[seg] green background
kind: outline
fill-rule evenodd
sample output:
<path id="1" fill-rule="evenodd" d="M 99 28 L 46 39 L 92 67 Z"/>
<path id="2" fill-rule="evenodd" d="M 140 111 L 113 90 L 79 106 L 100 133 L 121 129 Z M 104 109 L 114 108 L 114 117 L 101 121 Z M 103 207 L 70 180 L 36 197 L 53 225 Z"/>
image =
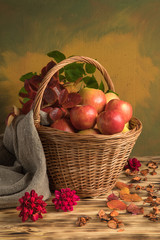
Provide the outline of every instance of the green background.
<path id="1" fill-rule="evenodd" d="M 19 80 L 20 76 L 28 72 L 35 71 L 39 73 L 42 67 L 46 65 L 50 60 L 45 54 L 55 49 L 61 51 L 67 56 L 74 55 L 82 55 L 91 57 L 97 59 L 108 71 L 114 83 L 116 90 L 122 100 L 128 101 L 132 104 L 135 116 L 141 120 L 143 124 L 143 131 L 134 148 L 133 154 L 138 155 L 160 155 L 160 109 L 159 105 L 160 101 L 160 49 L 159 45 L 160 33 L 160 0 L 51 0 L 0 0 L 0 107 L 1 111 L 0 118 L 0 132 L 3 132 L 5 127 L 4 121 L 7 115 L 11 110 L 13 104 L 19 107 L 18 92 L 22 85 Z"/>

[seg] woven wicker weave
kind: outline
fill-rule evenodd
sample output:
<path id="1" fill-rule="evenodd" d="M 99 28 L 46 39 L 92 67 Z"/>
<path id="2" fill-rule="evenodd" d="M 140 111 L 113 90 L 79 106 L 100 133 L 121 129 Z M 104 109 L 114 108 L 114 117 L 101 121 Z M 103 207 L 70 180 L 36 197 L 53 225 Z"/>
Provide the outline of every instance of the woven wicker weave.
<path id="1" fill-rule="evenodd" d="M 121 172 L 129 156 L 136 141 L 142 130 L 142 125 L 140 121 L 133 117 L 130 122 L 131 131 L 124 133 L 120 133 L 112 135 L 104 135 L 100 134 L 94 135 L 83 135 L 76 133 L 69 133 L 40 125 L 40 108 L 43 95 L 45 89 L 52 76 L 63 67 L 69 64 L 77 61 L 80 62 L 92 63 L 102 74 L 107 84 L 109 89 L 115 91 L 113 83 L 104 67 L 95 60 L 87 57 L 79 56 L 75 56 L 64 60 L 55 66 L 47 73 L 42 82 L 37 93 L 33 109 L 34 113 L 34 122 L 40 137 L 45 153 L 50 184 L 51 189 L 59 189 L 68 187 L 75 190 L 80 197 L 96 197 L 102 194 L 105 194 L 114 187 L 117 178 Z"/>

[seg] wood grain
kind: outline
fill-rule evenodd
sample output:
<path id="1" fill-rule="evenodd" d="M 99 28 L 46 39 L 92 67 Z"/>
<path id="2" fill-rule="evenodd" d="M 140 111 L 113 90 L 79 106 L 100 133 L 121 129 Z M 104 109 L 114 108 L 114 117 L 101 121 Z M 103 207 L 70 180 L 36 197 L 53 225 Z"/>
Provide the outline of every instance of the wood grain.
<path id="1" fill-rule="evenodd" d="M 160 222 L 152 222 L 150 221 L 142 215 L 132 215 L 123 211 L 119 211 L 120 215 L 119 214 L 118 219 L 123 221 L 124 225 L 124 232 L 118 232 L 118 229 L 112 229 L 108 228 L 106 223 L 102 222 L 98 219 L 97 214 L 100 209 L 104 209 L 107 214 L 111 211 L 107 208 L 106 202 L 106 198 L 110 194 L 93 199 L 84 199 L 78 202 L 78 205 L 74 207 L 74 212 L 56 212 L 51 200 L 53 196 L 46 202 L 48 203 L 47 210 L 48 213 L 44 215 L 44 218 L 35 222 L 28 221 L 23 224 L 18 216 L 18 212 L 14 208 L 10 209 L 6 209 L 0 210 L 0 240 L 10 239 L 15 240 L 15 239 L 22 240 L 26 239 L 31 240 L 42 239 L 46 240 L 57 239 L 94 239 L 118 239 L 129 240 L 133 239 L 138 240 L 156 240 L 160 239 Z M 156 170 L 158 174 L 154 176 L 150 174 L 147 175 L 148 180 L 140 183 L 139 185 L 143 185 L 146 186 L 150 183 L 154 183 L 157 189 L 160 187 L 160 167 Z M 81 227 L 76 227 L 76 222 L 77 218 L 82 215 L 87 215 L 92 218 L 85 226 Z M 143 164 L 141 168 L 142 169 L 146 168 L 146 163 L 150 160 L 160 163 L 160 156 L 150 157 L 140 157 L 138 158 Z M 120 181 L 126 182 L 130 182 L 130 177 L 128 177 L 123 173 L 120 177 Z M 138 190 L 134 192 L 138 193 L 144 200 L 147 195 L 146 191 Z M 145 214 L 152 208 L 148 205 L 150 204 L 145 204 L 144 207 Z M 135 203 L 141 206 L 143 202 Z M 114 192 L 118 191 L 115 187 L 113 190 Z"/>

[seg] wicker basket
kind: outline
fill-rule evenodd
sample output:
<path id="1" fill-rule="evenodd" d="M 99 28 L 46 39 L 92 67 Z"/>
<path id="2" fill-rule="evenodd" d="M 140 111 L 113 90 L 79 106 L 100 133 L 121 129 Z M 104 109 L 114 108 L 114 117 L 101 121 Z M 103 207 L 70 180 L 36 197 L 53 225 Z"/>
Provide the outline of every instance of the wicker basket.
<path id="1" fill-rule="evenodd" d="M 120 133 L 112 135 L 104 135 L 100 134 L 94 135 L 83 135 L 76 133 L 69 133 L 40 125 L 40 108 L 43 95 L 45 89 L 52 76 L 59 70 L 65 66 L 76 61 L 90 63 L 94 65 L 102 74 L 107 84 L 109 89 L 115 91 L 113 83 L 104 67 L 95 60 L 88 57 L 79 56 L 75 56 L 64 60 L 55 66 L 47 73 L 42 82 L 37 93 L 33 109 L 34 115 L 34 122 L 40 137 L 45 153 L 49 178 L 51 190 L 65 188 L 67 187 L 76 190 L 77 194 L 82 197 L 96 197 L 102 194 L 105 194 L 114 187 L 117 178 L 121 172 L 129 156 L 136 141 L 142 130 L 142 125 L 140 121 L 133 117 L 130 122 L 130 126 L 131 130 L 125 133 Z"/>

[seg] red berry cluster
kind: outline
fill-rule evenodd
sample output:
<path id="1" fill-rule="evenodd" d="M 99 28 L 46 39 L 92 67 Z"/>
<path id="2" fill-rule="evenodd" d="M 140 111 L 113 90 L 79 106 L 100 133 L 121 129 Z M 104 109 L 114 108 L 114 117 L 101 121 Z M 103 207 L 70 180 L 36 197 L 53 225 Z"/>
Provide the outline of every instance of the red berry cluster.
<path id="1" fill-rule="evenodd" d="M 43 218 L 42 215 L 42 213 L 46 213 L 46 208 L 45 208 L 47 204 L 41 199 L 43 199 L 43 195 L 39 196 L 37 194 L 34 190 L 31 190 L 31 192 L 26 192 L 24 196 L 23 197 L 19 199 L 19 201 L 21 205 L 16 208 L 16 209 L 21 211 L 19 215 L 19 217 L 22 217 L 22 222 L 24 222 L 29 218 L 33 221 L 39 220 L 37 219 L 39 218 Z"/>
<path id="2" fill-rule="evenodd" d="M 69 189 L 71 188 L 67 188 L 65 189 L 61 189 L 60 191 L 56 190 L 55 193 L 55 198 L 52 199 L 52 201 L 55 205 L 56 210 L 61 209 L 65 212 L 74 210 L 73 209 L 73 205 L 77 205 L 77 202 L 75 202 L 80 200 L 79 196 L 76 195 L 76 191 Z"/>
<path id="3" fill-rule="evenodd" d="M 139 168 L 141 165 L 140 161 L 136 158 L 131 158 L 128 160 L 128 164 L 123 168 L 126 169 L 130 169 L 132 171 L 139 171 Z"/>

